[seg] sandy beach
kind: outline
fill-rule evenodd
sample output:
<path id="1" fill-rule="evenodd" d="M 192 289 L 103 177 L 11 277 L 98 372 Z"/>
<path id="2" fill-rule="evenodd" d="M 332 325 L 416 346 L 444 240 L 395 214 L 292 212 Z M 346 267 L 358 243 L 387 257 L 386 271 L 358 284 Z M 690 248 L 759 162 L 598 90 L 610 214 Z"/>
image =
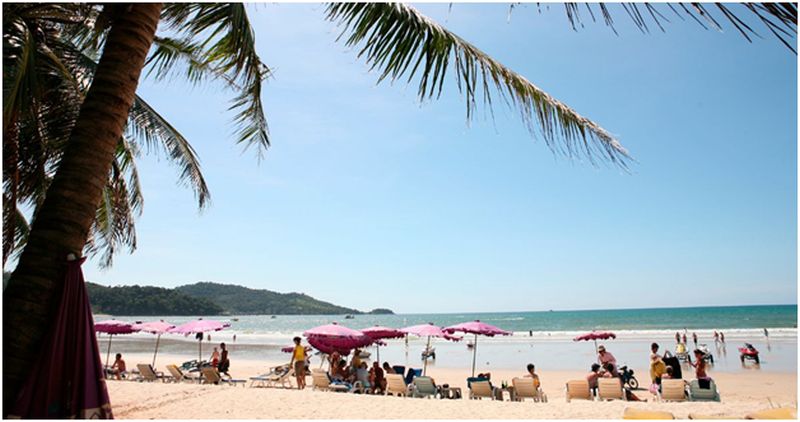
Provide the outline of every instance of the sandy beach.
<path id="1" fill-rule="evenodd" d="M 317 419 L 522 419 L 539 418 L 556 419 L 579 418 L 615 419 L 621 417 L 626 407 L 668 411 L 678 418 L 687 418 L 690 413 L 743 417 L 747 413 L 772 407 L 797 405 L 797 375 L 791 372 L 744 371 L 732 373 L 711 371 L 710 375 L 717 381 L 722 397 L 722 403 L 695 402 L 677 403 L 654 402 L 653 396 L 644 389 L 635 392 L 640 398 L 647 398 L 648 402 L 565 402 L 564 385 L 567 380 L 583 378 L 583 371 L 539 371 L 543 389 L 550 399 L 547 403 L 470 400 L 442 400 L 389 397 L 313 391 L 309 388 L 303 391 L 272 388 L 258 388 L 192 384 L 148 383 L 111 380 L 107 382 L 115 417 L 127 419 L 292 419 L 296 418 Z M 466 378 L 470 368 L 453 368 L 431 367 L 427 372 L 440 384 L 446 383 L 466 389 Z M 244 379 L 265 372 L 268 367 L 283 363 L 237 359 L 231 371 L 233 378 Z M 522 371 L 492 370 L 492 378 L 497 383 L 522 375 Z M 159 354 L 158 369 L 162 371 L 165 364 L 185 361 L 186 355 Z M 138 353 L 125 355 L 129 367 L 152 360 L 152 354 Z M 647 374 L 645 367 L 633 367 L 643 385 Z"/>

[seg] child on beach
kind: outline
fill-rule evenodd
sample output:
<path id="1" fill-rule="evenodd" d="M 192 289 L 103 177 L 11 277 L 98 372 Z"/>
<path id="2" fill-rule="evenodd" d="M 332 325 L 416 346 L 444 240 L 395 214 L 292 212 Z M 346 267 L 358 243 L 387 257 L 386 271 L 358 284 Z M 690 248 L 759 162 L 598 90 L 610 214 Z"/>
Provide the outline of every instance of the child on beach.
<path id="1" fill-rule="evenodd" d="M 524 376 L 527 377 L 533 378 L 534 386 L 537 390 L 540 386 L 540 381 L 539 377 L 535 372 L 535 368 L 534 364 L 531 363 L 527 365 L 527 374 Z"/>
<path id="2" fill-rule="evenodd" d="M 218 365 L 220 356 L 217 347 L 213 347 L 213 351 L 210 359 L 212 367 L 217 367 Z"/>
<path id="3" fill-rule="evenodd" d="M 121 376 L 127 374 L 125 361 L 122 359 L 122 355 L 118 352 L 115 357 L 115 361 L 112 365 L 111 369 L 117 380 L 121 380 Z"/>

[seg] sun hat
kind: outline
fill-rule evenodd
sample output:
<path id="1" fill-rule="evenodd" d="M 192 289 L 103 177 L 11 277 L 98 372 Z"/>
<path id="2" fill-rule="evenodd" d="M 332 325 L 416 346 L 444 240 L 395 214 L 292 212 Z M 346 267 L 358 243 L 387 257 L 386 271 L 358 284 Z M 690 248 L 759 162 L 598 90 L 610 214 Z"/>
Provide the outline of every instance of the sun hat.
<path id="1" fill-rule="evenodd" d="M 604 351 L 606 350 L 604 346 L 603 345 L 599 345 L 601 346 L 598 346 L 598 351 Z"/>

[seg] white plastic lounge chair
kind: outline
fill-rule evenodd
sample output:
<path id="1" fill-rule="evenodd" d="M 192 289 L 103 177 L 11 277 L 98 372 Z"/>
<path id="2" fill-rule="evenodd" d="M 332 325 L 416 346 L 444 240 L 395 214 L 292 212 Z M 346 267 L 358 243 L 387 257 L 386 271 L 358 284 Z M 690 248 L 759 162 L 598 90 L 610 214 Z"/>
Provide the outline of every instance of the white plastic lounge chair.
<path id="1" fill-rule="evenodd" d="M 434 385 L 431 377 L 423 376 L 419 376 L 413 379 L 410 391 L 412 397 L 431 397 L 435 398 L 438 393 L 439 395 L 439 388 Z"/>
<path id="2" fill-rule="evenodd" d="M 539 388 L 535 388 L 534 379 L 530 377 L 524 377 L 522 378 L 513 378 L 512 383 L 515 393 L 515 397 L 517 401 L 523 401 L 528 398 L 533 399 L 534 402 L 547 402 L 547 395 Z"/>
<path id="3" fill-rule="evenodd" d="M 658 396 L 661 401 L 685 401 L 687 398 L 685 389 L 687 388 L 683 379 L 663 379 L 661 382 L 661 391 Z"/>
<path id="4" fill-rule="evenodd" d="M 496 398 L 494 389 L 491 385 L 489 381 L 472 381 L 470 384 L 470 399 L 476 399 L 489 398 L 493 400 Z"/>
<path id="5" fill-rule="evenodd" d="M 140 376 L 139 380 L 142 381 L 152 382 L 157 381 L 163 381 L 164 373 L 156 372 L 150 364 L 137 364 L 138 371 Z"/>
<path id="6" fill-rule="evenodd" d="M 186 381 L 191 382 L 197 382 L 200 380 L 199 377 L 193 376 L 182 372 L 177 366 L 173 364 L 174 365 L 168 365 L 166 366 L 168 370 L 172 376 L 172 382 L 182 382 Z"/>
<path id="7" fill-rule="evenodd" d="M 222 377 L 216 368 L 212 367 L 201 367 L 202 383 L 207 384 L 221 384 L 234 385 L 240 384 L 245 386 L 247 380 L 242 380 Z"/>
<path id="8" fill-rule="evenodd" d="M 597 396 L 599 400 L 612 400 L 616 399 L 621 400 L 627 400 L 626 395 L 622 387 L 621 380 L 617 376 L 612 378 L 598 378 L 598 392 Z"/>
<path id="9" fill-rule="evenodd" d="M 387 385 L 386 388 L 386 395 L 402 396 L 406 397 L 409 393 L 409 388 L 405 383 L 403 375 L 399 374 L 386 374 L 385 377 Z"/>
<path id="10" fill-rule="evenodd" d="M 689 401 L 720 401 L 720 395 L 715 384 L 713 380 L 709 380 L 709 389 L 700 388 L 699 380 L 695 379 L 689 383 Z"/>
<path id="11" fill-rule="evenodd" d="M 587 380 L 573 380 L 566 383 L 566 400 L 569 404 L 569 402 L 574 399 L 590 400 L 591 402 L 594 398 L 588 382 Z"/>
<path id="12" fill-rule="evenodd" d="M 275 387 L 290 388 L 292 387 L 291 380 L 294 375 L 294 370 L 287 364 L 271 368 L 271 372 L 254 377 L 250 377 L 250 387 Z"/>
<path id="13" fill-rule="evenodd" d="M 330 379 L 326 371 L 316 368 L 312 370 L 312 389 L 316 390 L 329 391 L 346 392 L 351 390 L 345 385 L 339 384 L 333 384 Z"/>

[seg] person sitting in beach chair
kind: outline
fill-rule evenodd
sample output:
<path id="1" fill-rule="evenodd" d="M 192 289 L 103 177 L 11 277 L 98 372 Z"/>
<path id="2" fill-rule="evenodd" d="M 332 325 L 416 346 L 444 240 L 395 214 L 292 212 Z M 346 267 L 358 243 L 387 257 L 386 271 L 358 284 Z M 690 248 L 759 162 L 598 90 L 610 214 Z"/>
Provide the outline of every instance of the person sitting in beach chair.
<path id="1" fill-rule="evenodd" d="M 370 382 L 370 378 L 367 363 L 362 361 L 360 365 L 356 370 L 356 382 L 360 383 L 361 390 L 364 392 L 373 390 L 372 389 L 373 384 Z"/>
<path id="2" fill-rule="evenodd" d="M 385 376 L 386 375 L 391 374 L 395 374 L 397 373 L 394 369 L 388 362 L 384 362 L 382 366 L 382 368 Z"/>
<path id="3" fill-rule="evenodd" d="M 590 372 L 587 374 L 586 379 L 589 385 L 590 391 L 594 394 L 596 394 L 598 384 L 598 380 L 601 376 L 600 371 L 601 367 L 598 363 L 591 364 Z"/>
<path id="4" fill-rule="evenodd" d="M 385 391 L 386 387 L 386 382 L 384 374 L 384 370 L 382 369 L 377 361 L 375 361 L 370 371 L 369 376 L 370 383 L 372 387 L 372 393 L 375 394 L 379 391 L 381 392 Z M 384 363 L 385 367 L 389 365 Z"/>
<path id="5" fill-rule="evenodd" d="M 606 363 L 602 365 L 602 370 L 600 373 L 602 378 L 619 378 L 619 375 L 614 365 L 610 363 Z"/>
<path id="6" fill-rule="evenodd" d="M 407 385 L 410 385 L 413 381 L 414 378 L 422 375 L 422 370 L 420 369 L 409 368 L 404 380 Z"/>
<path id="7" fill-rule="evenodd" d="M 116 353 L 115 360 L 111 367 L 111 374 L 115 376 L 117 380 L 120 380 L 123 376 L 127 376 L 126 363 L 122 358 L 122 354 Z"/>
<path id="8" fill-rule="evenodd" d="M 535 365 L 531 363 L 530 362 L 527 366 L 527 374 L 524 376 L 528 378 L 533 378 L 535 388 L 538 389 L 542 386 L 541 385 L 539 377 L 535 372 Z"/>

